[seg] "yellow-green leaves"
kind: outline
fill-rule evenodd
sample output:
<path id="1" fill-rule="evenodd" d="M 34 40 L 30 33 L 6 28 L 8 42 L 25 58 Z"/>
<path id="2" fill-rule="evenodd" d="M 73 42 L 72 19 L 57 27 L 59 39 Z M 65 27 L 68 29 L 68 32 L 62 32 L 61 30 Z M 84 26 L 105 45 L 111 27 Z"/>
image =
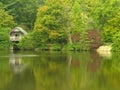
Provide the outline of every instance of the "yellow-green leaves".
<path id="1" fill-rule="evenodd" d="M 112 39 L 116 34 L 120 32 L 120 14 L 116 14 L 116 15 L 112 17 L 112 18 L 108 20 L 103 29 L 103 34 L 105 43 L 106 42 L 113 42 Z"/>
<path id="2" fill-rule="evenodd" d="M 14 25 L 13 17 L 11 16 L 6 12 L 2 9 L 0 9 L 0 28 L 13 27 Z"/>

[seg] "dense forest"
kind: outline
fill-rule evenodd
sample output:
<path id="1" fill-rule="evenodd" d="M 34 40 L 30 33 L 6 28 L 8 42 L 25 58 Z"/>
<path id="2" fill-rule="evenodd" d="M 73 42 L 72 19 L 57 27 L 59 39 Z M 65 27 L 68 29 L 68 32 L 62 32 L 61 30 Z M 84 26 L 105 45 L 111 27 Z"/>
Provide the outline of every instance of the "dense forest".
<path id="1" fill-rule="evenodd" d="M 22 38 L 20 42 L 17 44 L 20 49 L 24 49 L 43 50 L 73 50 L 77 51 L 86 50 L 92 50 L 97 48 L 102 45 L 111 45 L 113 51 L 120 51 L 120 0 L 0 0 L 0 49 L 8 49 L 11 43 L 9 40 L 9 33 L 11 29 L 17 26 L 19 26 L 26 30 L 26 31 L 30 33 L 23 38 Z"/>

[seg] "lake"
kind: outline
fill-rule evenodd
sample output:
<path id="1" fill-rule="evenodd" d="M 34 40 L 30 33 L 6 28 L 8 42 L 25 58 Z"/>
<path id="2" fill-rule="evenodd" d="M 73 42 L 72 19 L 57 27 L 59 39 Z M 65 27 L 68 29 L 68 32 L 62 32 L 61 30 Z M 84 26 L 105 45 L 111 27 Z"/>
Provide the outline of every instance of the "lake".
<path id="1" fill-rule="evenodd" d="M 96 52 L 57 52 L 48 51 L 44 52 L 24 51 L 0 51 L 0 90 L 120 90 L 120 55 L 119 53 L 115 53 L 99 54 Z"/>

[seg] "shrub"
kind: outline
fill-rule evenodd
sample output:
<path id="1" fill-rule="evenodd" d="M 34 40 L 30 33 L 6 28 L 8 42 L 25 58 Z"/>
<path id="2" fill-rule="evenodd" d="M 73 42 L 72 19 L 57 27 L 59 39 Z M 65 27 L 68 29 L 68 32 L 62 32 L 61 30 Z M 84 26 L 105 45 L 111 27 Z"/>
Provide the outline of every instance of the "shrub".
<path id="1" fill-rule="evenodd" d="M 0 32 L 0 49 L 8 49 L 9 47 L 9 43 L 10 45 L 9 40 L 9 35 L 7 33 L 1 32 Z"/>
<path id="2" fill-rule="evenodd" d="M 35 48 L 34 45 L 31 35 L 30 34 L 26 36 L 21 39 L 17 46 L 19 47 L 17 48 L 24 49 L 34 49 Z"/>
<path id="3" fill-rule="evenodd" d="M 102 38 L 100 32 L 97 30 L 88 30 L 88 41 L 90 41 L 90 49 L 95 49 L 99 47 L 102 43 Z"/>
<path id="4" fill-rule="evenodd" d="M 79 48 L 80 46 L 80 50 L 90 50 L 90 41 L 88 37 L 88 32 L 85 30 L 81 32 L 80 35 L 80 39 L 79 44 L 80 42 L 79 46 L 80 44 Z"/>
<path id="5" fill-rule="evenodd" d="M 62 50 L 65 50 L 74 51 L 73 44 L 68 44 L 64 46 Z"/>
<path id="6" fill-rule="evenodd" d="M 113 42 L 112 47 L 112 51 L 120 51 L 120 32 L 119 32 L 116 34 L 115 35 L 112 40 Z"/>
<path id="7" fill-rule="evenodd" d="M 52 43 L 62 44 L 66 44 L 67 43 L 67 39 L 65 38 L 67 38 L 66 34 L 62 33 L 58 33 L 53 31 L 52 30 L 50 35 L 49 33 L 49 42 Z"/>
<path id="8" fill-rule="evenodd" d="M 50 46 L 50 50 L 59 51 L 62 49 L 61 45 L 59 44 L 53 44 Z"/>
<path id="9" fill-rule="evenodd" d="M 89 44 L 87 43 L 90 43 L 86 41 L 83 43 L 78 42 L 73 44 L 68 44 L 64 46 L 62 50 L 77 51 L 85 51 L 89 50 Z"/>
<path id="10" fill-rule="evenodd" d="M 46 44 L 44 45 L 43 45 L 36 49 L 37 51 L 40 50 L 44 51 L 47 50 L 58 51 L 62 50 L 62 46 L 59 44 Z"/>
<path id="11" fill-rule="evenodd" d="M 48 33 L 50 33 L 45 30 L 40 30 L 42 31 L 36 30 L 32 32 L 31 35 L 32 39 L 34 43 L 34 47 L 37 48 L 38 48 L 43 46 L 43 48 L 45 44 L 48 40 Z"/>
<path id="12" fill-rule="evenodd" d="M 78 33 L 73 33 L 72 35 L 72 39 L 73 43 L 79 42 L 80 38 L 80 33 L 76 32 Z"/>

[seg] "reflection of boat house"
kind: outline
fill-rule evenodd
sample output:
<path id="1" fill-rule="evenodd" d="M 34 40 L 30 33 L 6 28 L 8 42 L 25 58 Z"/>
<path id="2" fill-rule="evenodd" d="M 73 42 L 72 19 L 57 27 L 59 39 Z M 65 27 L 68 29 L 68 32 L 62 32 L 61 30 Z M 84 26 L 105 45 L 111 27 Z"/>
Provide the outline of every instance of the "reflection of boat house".
<path id="1" fill-rule="evenodd" d="M 23 68 L 22 62 L 21 61 L 21 57 L 18 55 L 13 54 L 13 56 L 12 54 L 9 60 L 10 66 L 12 67 L 13 71 L 17 73 L 17 72 L 21 72 Z"/>
<path id="2" fill-rule="evenodd" d="M 10 41 L 15 42 L 19 42 L 20 39 L 27 34 L 27 32 L 21 28 L 19 27 L 17 27 L 13 29 L 12 30 L 10 33 Z"/>

